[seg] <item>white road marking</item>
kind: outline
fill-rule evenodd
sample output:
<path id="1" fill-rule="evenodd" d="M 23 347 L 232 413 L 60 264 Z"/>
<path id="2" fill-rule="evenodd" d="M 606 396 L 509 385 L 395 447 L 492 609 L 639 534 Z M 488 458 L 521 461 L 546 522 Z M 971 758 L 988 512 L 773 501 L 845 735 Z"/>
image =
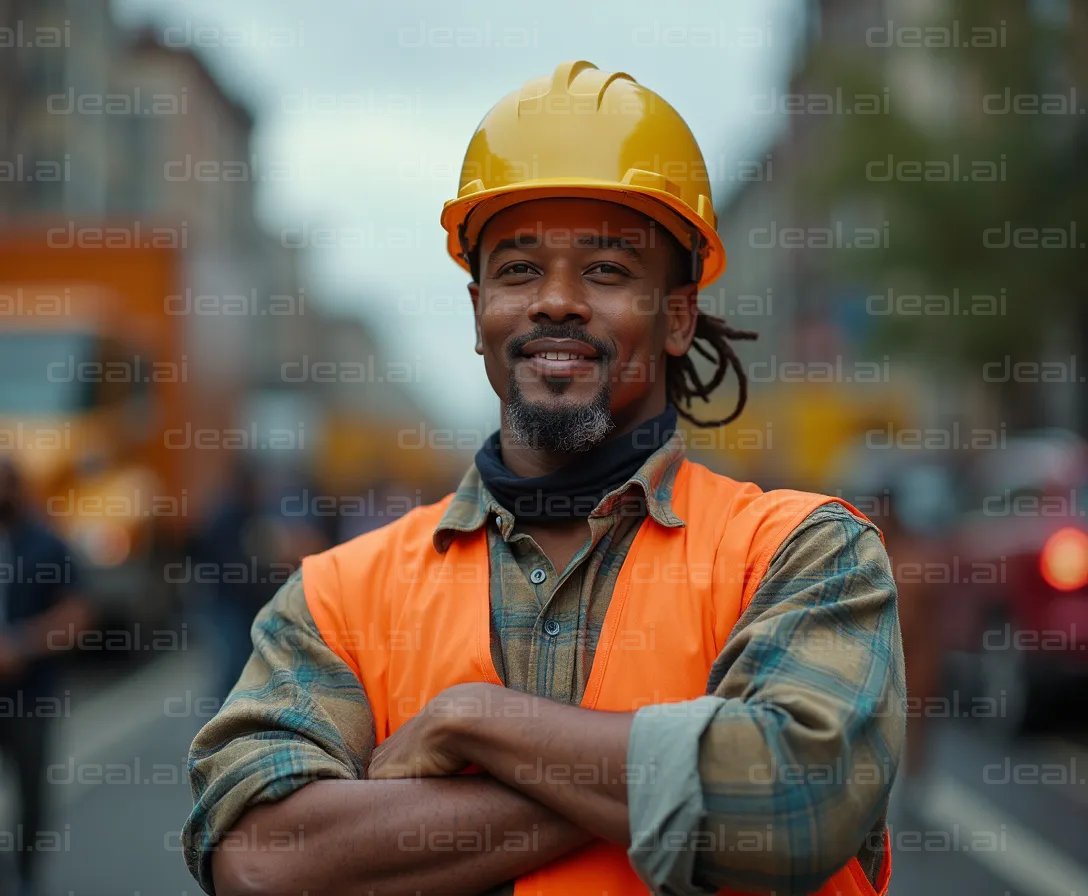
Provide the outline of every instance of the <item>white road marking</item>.
<path id="1" fill-rule="evenodd" d="M 998 835 L 1004 830 L 1004 849 L 991 850 L 975 849 L 963 853 L 1029 896 L 1088 896 L 1088 870 L 1051 846 L 1041 837 L 1019 823 L 1000 809 L 948 775 L 937 773 L 927 799 L 917 807 L 927 824 L 949 829 L 957 825 L 970 831 Z"/>
<path id="2" fill-rule="evenodd" d="M 164 700 L 176 695 L 179 681 L 186 690 L 202 695 L 210 680 L 207 662 L 190 651 L 180 651 L 175 654 L 170 654 L 88 699 L 73 709 L 57 740 L 58 744 L 69 748 L 60 750 L 62 755 L 73 756 L 76 762 L 84 762 L 111 753 L 115 748 L 164 717 Z"/>

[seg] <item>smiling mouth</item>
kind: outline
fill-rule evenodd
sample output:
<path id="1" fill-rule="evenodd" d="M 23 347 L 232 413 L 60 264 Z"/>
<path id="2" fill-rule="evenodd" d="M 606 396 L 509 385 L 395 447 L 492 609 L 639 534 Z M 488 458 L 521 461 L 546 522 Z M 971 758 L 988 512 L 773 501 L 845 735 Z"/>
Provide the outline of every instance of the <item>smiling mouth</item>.
<path id="1" fill-rule="evenodd" d="M 600 377 L 607 354 L 577 333 L 559 336 L 544 336 L 526 341 L 520 348 L 519 354 L 525 369 L 553 384 L 587 378 L 595 380 Z"/>

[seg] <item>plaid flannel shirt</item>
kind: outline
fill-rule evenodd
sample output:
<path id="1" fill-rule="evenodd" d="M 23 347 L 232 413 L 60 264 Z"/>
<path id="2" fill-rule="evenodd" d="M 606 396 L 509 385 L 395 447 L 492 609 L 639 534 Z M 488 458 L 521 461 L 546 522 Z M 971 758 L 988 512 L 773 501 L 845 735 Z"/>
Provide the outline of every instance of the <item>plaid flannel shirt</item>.
<path id="1" fill-rule="evenodd" d="M 876 528 L 833 503 L 811 513 L 784 542 L 712 668 L 705 696 L 659 715 L 649 706 L 637 712 L 628 751 L 628 764 L 654 768 L 653 785 L 630 784 L 631 862 L 649 886 L 660 892 L 702 894 L 726 887 L 792 893 L 813 891 L 854 855 L 872 882 L 881 868 L 887 800 L 904 741 L 904 664 L 891 567 Z M 313 780 L 362 778 L 375 740 L 373 717 L 359 680 L 322 640 L 307 607 L 298 572 L 259 613 L 252 628 L 254 653 L 220 712 L 196 735 L 188 759 L 195 806 L 183 829 L 186 863 L 202 887 L 212 893 L 210 861 L 216 845 L 250 806 L 282 799 Z M 664 527 L 684 526 L 671 507 L 671 487 L 684 454 L 684 435 L 679 430 L 628 482 L 605 497 L 588 519 L 592 536 L 561 572 L 484 488 L 475 465 L 468 470 L 433 536 L 440 552 L 458 535 L 487 525 L 491 574 L 491 653 L 505 686 L 571 704 L 581 701 L 608 604 L 627 551 L 647 513 Z M 561 635 L 542 638 L 535 623 L 544 610 L 561 624 Z M 512 881 L 494 893 L 513 893 Z"/>

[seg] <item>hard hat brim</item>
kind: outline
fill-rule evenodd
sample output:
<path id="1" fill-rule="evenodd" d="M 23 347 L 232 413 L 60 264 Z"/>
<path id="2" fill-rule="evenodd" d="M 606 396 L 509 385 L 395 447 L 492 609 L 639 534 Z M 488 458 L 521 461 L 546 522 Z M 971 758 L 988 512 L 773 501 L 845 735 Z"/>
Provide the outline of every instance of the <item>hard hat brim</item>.
<path id="1" fill-rule="evenodd" d="M 488 219 L 501 210 L 516 204 L 544 198 L 592 198 L 615 203 L 643 213 L 666 228 L 687 249 L 691 249 L 694 230 L 704 241 L 702 274 L 698 286 L 704 289 L 726 270 L 726 255 L 721 239 L 712 223 L 692 213 L 691 208 L 680 198 L 669 192 L 648 187 L 584 178 L 558 178 L 527 181 L 470 193 L 445 202 L 440 221 L 447 234 L 447 251 L 462 268 L 469 272 L 469 264 L 463 255 L 462 234 L 470 247 L 474 247 L 479 235 Z"/>

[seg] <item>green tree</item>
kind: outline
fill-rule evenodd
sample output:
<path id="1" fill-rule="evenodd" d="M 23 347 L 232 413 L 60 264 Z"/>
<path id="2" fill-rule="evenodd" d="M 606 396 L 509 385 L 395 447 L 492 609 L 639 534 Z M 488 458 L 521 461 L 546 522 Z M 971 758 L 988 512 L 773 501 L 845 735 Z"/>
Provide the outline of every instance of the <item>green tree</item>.
<path id="1" fill-rule="evenodd" d="M 1083 76 L 1086 22 L 1046 23 L 1029 14 L 1028 3 L 1008 0 L 954 0 L 943 18 L 922 24 L 919 31 L 896 31 L 890 48 L 864 46 L 851 53 L 834 44 L 816 44 L 799 79 L 815 90 L 841 87 L 844 95 L 881 94 L 896 71 L 928 69 L 951 93 L 928 97 L 935 110 L 930 121 L 918 114 L 922 98 L 904 96 L 900 82 L 890 93 L 889 114 L 832 116 L 798 175 L 801 206 L 827 208 L 846 199 L 876 204 L 890 225 L 890 246 L 879 251 L 830 253 L 833 279 L 861 282 L 874 292 L 949 295 L 958 287 L 961 309 L 972 309 L 971 295 L 1005 296 L 1001 314 L 893 315 L 879 319 L 870 349 L 906 348 L 922 356 L 952 358 L 976 375 L 983 363 L 1009 355 L 1015 360 L 1042 359 L 1053 327 L 1072 333 L 1076 349 L 1088 349 L 1088 251 L 1079 247 L 1088 241 L 1088 114 L 1088 84 Z M 982 236 L 989 229 L 991 244 L 1004 243 L 1006 225 L 1011 233 L 1027 227 L 1041 232 L 1036 244 L 1060 242 L 1058 232 L 1076 231 L 1073 248 L 987 247 Z M 1004 404 L 1019 407 L 1021 422 L 1031 422 L 1033 399 L 1009 383 Z M 952 167 L 958 156 L 958 182 L 946 180 L 942 163 Z M 961 46 L 938 46 L 955 29 Z M 895 46 L 918 38 L 922 47 Z M 1072 2 L 1070 16 L 1086 15 Z M 993 34 L 999 46 L 984 46 Z"/>

